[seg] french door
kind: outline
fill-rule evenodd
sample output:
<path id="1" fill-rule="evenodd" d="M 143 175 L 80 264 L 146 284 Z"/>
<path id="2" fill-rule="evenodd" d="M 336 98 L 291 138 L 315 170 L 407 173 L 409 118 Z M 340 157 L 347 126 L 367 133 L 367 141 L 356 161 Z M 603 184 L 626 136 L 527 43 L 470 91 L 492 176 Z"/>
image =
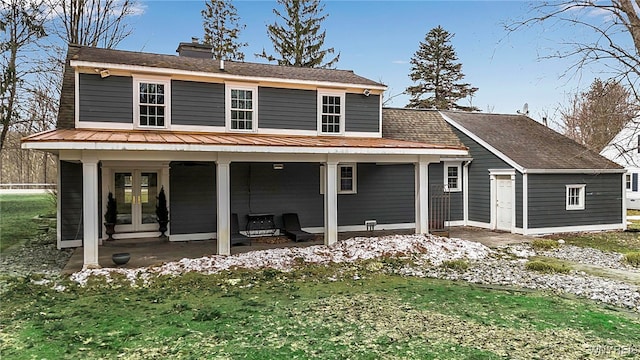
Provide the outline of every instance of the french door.
<path id="1" fill-rule="evenodd" d="M 155 214 L 157 198 L 156 197 L 159 191 L 158 180 L 158 171 L 140 170 L 116 170 L 114 173 L 114 195 L 116 199 L 118 213 L 116 227 L 116 232 L 158 231 L 158 225 Z"/>

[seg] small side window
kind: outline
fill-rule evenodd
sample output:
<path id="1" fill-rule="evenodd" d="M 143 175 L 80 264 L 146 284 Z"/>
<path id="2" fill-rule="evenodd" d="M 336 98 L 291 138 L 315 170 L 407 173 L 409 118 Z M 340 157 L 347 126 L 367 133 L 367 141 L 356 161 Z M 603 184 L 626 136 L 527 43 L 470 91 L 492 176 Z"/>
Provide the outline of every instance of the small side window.
<path id="1" fill-rule="evenodd" d="M 566 185 L 566 210 L 585 210 L 585 184 L 580 184 L 578 185 Z"/>
<path id="2" fill-rule="evenodd" d="M 461 164 L 444 163 L 444 180 L 445 190 L 452 192 L 457 192 L 462 190 L 461 177 Z"/>

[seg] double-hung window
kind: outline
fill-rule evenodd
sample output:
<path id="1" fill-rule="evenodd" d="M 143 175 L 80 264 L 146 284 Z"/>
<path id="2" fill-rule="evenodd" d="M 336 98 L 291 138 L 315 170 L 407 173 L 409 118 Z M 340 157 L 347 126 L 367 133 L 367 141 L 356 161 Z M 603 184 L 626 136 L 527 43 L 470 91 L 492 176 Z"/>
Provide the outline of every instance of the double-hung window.
<path id="1" fill-rule="evenodd" d="M 625 177 L 625 184 L 626 190 L 632 190 L 632 174 L 626 174 Z"/>
<path id="2" fill-rule="evenodd" d="M 238 131 L 255 132 L 257 129 L 257 87 L 239 85 L 227 84 L 226 89 L 227 127 L 233 131 Z"/>
<path id="3" fill-rule="evenodd" d="M 337 167 L 337 194 L 353 194 L 357 193 L 357 164 L 339 164 Z M 325 194 L 326 184 L 325 180 L 326 172 L 325 166 L 320 166 L 320 194 Z"/>
<path id="4" fill-rule="evenodd" d="M 169 108 L 170 102 L 170 80 L 144 79 L 139 79 L 134 79 L 134 106 L 135 126 L 143 128 L 166 128 L 170 122 L 170 112 Z"/>
<path id="5" fill-rule="evenodd" d="M 577 184 L 575 185 L 566 185 L 566 210 L 585 210 L 585 184 Z"/>
<path id="6" fill-rule="evenodd" d="M 318 92 L 318 118 L 319 132 L 322 134 L 340 134 L 344 133 L 344 121 L 345 101 L 345 97 L 344 93 L 332 92 Z"/>
<path id="7" fill-rule="evenodd" d="M 461 164 L 448 163 L 444 163 L 444 180 L 445 190 L 453 192 L 461 191 L 462 187 L 461 182 Z"/>

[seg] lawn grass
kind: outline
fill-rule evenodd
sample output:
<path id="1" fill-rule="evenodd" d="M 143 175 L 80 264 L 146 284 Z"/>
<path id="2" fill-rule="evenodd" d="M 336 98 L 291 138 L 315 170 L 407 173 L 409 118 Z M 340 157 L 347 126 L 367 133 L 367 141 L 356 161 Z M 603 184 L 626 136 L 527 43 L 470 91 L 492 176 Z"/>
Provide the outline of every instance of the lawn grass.
<path id="1" fill-rule="evenodd" d="M 491 290 L 466 284 L 440 280 L 406 277 L 365 270 L 378 267 L 362 264 L 314 266 L 288 273 L 271 270 L 253 271 L 236 271 L 215 275 L 188 274 L 173 278 L 162 278 L 145 287 L 133 288 L 117 281 L 113 283 L 95 282 L 84 288 L 69 285 L 65 292 L 56 292 L 47 287 L 34 285 L 27 280 L 16 280 L 3 296 L 0 311 L 0 353 L 10 359 L 55 358 L 110 358 L 133 359 L 162 358 L 222 358 L 275 359 L 310 358 L 335 359 L 341 358 L 362 359 L 393 358 L 501 359 L 506 356 L 518 358 L 584 358 L 604 347 L 637 349 L 640 338 L 640 320 L 635 315 L 607 310 L 587 301 L 564 299 L 535 292 Z M 338 277 L 337 281 L 321 280 L 327 277 Z"/>
<path id="2" fill-rule="evenodd" d="M 34 237 L 38 232 L 39 225 L 44 224 L 49 224 L 49 220 L 38 221 L 33 218 L 39 215 L 50 216 L 54 215 L 56 210 L 54 204 L 51 200 L 49 194 L 2 194 L 0 197 L 0 252 L 4 252 L 8 248 L 23 240 Z"/>
<path id="3" fill-rule="evenodd" d="M 557 234 L 547 236 L 547 238 L 554 239 L 561 239 L 565 240 L 566 244 L 583 247 L 589 247 L 610 252 L 618 252 L 624 254 L 640 251 L 640 233 L 635 232 L 609 231 L 607 232 L 585 233 Z"/>

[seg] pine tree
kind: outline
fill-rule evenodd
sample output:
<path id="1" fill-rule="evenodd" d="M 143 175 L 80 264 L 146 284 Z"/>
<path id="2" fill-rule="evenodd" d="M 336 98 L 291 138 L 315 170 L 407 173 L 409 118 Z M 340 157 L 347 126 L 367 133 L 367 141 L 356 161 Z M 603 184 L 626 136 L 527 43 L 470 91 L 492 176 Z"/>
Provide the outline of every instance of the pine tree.
<path id="1" fill-rule="evenodd" d="M 301 67 L 324 68 L 329 68 L 335 65 L 339 59 L 340 53 L 328 62 L 323 62 L 326 55 L 334 53 L 334 48 L 322 49 L 324 44 L 326 31 L 321 31 L 321 23 L 327 18 L 328 14 L 322 14 L 324 6 L 320 5 L 320 0 L 278 0 L 278 3 L 284 7 L 284 13 L 276 9 L 272 9 L 277 17 L 283 20 L 285 25 L 281 25 L 276 22 L 267 26 L 267 33 L 273 44 L 274 49 L 277 55 L 270 55 L 264 50 L 255 56 L 272 61 L 276 61 L 280 65 L 285 65 Z"/>
<path id="2" fill-rule="evenodd" d="M 412 108 L 433 108 L 443 110 L 449 110 L 454 109 L 468 111 L 480 111 L 475 106 L 462 106 L 457 104 L 458 100 L 472 96 L 478 89 L 467 83 L 460 83 L 464 76 L 461 63 L 456 63 L 458 58 L 453 47 L 450 42 L 454 35 L 449 33 L 440 26 L 427 32 L 424 42 L 420 42 L 419 48 L 411 59 L 412 66 L 410 76 L 411 80 L 418 84 L 408 87 L 406 91 L 412 96 L 407 107 Z M 425 94 L 429 96 L 424 98 Z"/>
<path id="3" fill-rule="evenodd" d="M 203 19 L 204 39 L 204 43 L 213 46 L 212 53 L 216 59 L 243 61 L 245 57 L 244 53 L 239 49 L 249 44 L 238 41 L 240 31 L 245 29 L 246 25 L 239 25 L 239 18 L 235 7 L 230 1 L 218 0 L 207 0 L 205 3 L 205 9 L 201 11 Z"/>

